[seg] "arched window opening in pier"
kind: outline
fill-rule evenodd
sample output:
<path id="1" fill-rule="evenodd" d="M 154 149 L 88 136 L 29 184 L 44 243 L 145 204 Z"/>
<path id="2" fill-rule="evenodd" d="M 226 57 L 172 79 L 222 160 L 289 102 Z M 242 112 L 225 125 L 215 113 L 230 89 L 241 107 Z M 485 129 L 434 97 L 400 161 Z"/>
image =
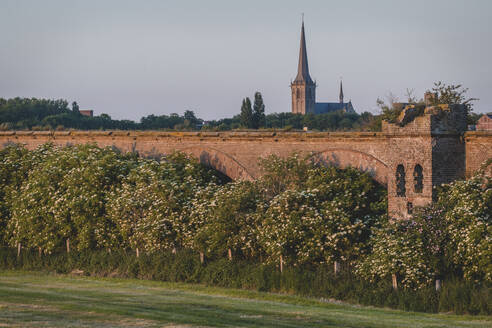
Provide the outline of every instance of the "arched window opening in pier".
<path id="1" fill-rule="evenodd" d="M 421 165 L 419 164 L 417 164 L 414 169 L 414 192 L 417 193 L 422 193 L 423 191 L 423 169 Z"/>
<path id="2" fill-rule="evenodd" d="M 396 174 L 396 193 L 398 197 L 405 197 L 406 195 L 406 188 L 405 183 L 406 185 L 405 178 L 405 170 L 403 165 L 400 163 L 397 167 Z"/>

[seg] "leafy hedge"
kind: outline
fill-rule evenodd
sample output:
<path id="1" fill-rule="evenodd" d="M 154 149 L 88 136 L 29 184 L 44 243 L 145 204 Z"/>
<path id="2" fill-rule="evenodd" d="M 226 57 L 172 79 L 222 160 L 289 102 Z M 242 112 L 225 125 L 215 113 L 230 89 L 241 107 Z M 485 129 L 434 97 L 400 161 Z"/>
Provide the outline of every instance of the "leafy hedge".
<path id="1" fill-rule="evenodd" d="M 31 151 L 14 144 L 0 150 L 0 245 L 14 249 L 21 245 L 23 255 L 34 251 L 42 259 L 4 265 L 5 267 L 40 268 L 66 272 L 78 267 L 93 274 L 116 274 L 154 279 L 191 281 L 276 291 L 298 292 L 308 295 L 332 297 L 376 305 L 386 305 L 393 298 L 377 300 L 395 276 L 399 287 L 393 306 L 406 308 L 403 299 L 407 294 L 416 304 L 407 308 L 416 309 L 423 304 L 428 312 L 440 310 L 443 295 L 464 295 L 463 303 L 452 301 L 471 313 L 483 313 L 489 310 L 473 310 L 470 304 L 488 296 L 492 279 L 492 180 L 481 172 L 467 181 L 458 181 L 442 188 L 435 203 L 415 210 L 415 214 L 407 220 L 390 220 L 386 214 L 386 190 L 366 174 L 351 168 L 343 170 L 333 167 L 324 167 L 296 154 L 284 159 L 272 156 L 260 160 L 263 177 L 253 182 L 227 182 L 226 178 L 182 153 L 171 154 L 159 160 L 138 158 L 137 154 L 123 154 L 114 149 L 85 145 L 60 147 L 47 144 Z M 343 278 L 317 282 L 332 265 L 350 268 Z M 443 281 L 444 287 L 437 295 L 439 302 L 414 301 L 432 290 L 436 279 Z M 63 249 L 70 252 L 69 258 L 64 260 Z M 263 272 L 261 280 L 255 280 L 258 272 Z M 206 266 L 196 262 L 206 258 Z M 456 308 L 448 304 L 442 308 Z"/>
<path id="2" fill-rule="evenodd" d="M 120 250 L 109 253 L 105 251 L 91 251 L 68 254 L 62 251 L 40 257 L 36 251 L 22 251 L 20 258 L 16 258 L 16 250 L 9 248 L 0 248 L 0 270 L 34 270 L 61 273 L 69 273 L 75 270 L 82 270 L 84 275 L 103 277 L 117 277 L 147 279 L 174 282 L 198 283 L 213 286 L 248 289 L 269 292 L 292 293 L 300 295 L 325 299 L 341 300 L 352 303 L 387 307 L 409 311 L 466 313 L 488 315 L 492 314 L 492 301 L 489 284 L 475 284 L 458 279 L 445 280 L 441 292 L 436 292 L 434 288 L 428 287 L 417 290 L 405 289 L 393 291 L 390 281 L 381 281 L 375 284 L 358 278 L 346 270 L 342 270 L 338 275 L 334 275 L 331 266 L 325 265 L 286 268 L 281 274 L 277 265 L 252 263 L 244 260 L 230 260 L 222 258 L 209 259 L 202 265 L 197 254 L 189 250 L 179 251 L 175 254 L 168 252 L 149 254 L 142 254 L 137 258 L 134 253 Z"/>

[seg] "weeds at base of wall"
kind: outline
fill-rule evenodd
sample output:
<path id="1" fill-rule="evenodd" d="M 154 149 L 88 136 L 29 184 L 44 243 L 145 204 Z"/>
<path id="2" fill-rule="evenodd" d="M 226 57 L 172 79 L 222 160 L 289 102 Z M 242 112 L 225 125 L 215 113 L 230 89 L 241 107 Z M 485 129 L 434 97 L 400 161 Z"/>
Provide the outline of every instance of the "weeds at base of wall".
<path id="1" fill-rule="evenodd" d="M 199 283 L 212 286 L 247 289 L 268 292 L 278 292 L 318 298 L 342 300 L 346 302 L 420 312 L 450 312 L 458 314 L 475 314 L 488 315 L 492 314 L 491 286 L 472 284 L 459 279 L 444 280 L 441 291 L 437 293 L 432 286 L 417 291 L 401 289 L 397 291 L 392 290 L 391 280 L 374 284 L 360 280 L 344 270 L 335 277 L 332 266 L 322 266 L 307 268 L 285 268 L 282 274 L 275 265 L 266 265 L 237 260 L 221 259 L 211 259 L 201 265 L 199 255 L 193 252 L 184 250 L 176 253 L 142 254 L 137 258 L 134 252 L 118 251 L 95 251 L 80 253 L 73 252 L 69 254 L 62 252 L 56 254 L 39 256 L 37 251 L 23 251 L 18 259 L 16 250 L 12 249 L 0 248 L 0 270 L 17 270 L 44 271 L 60 273 L 70 273 L 78 270 L 87 276 L 133 278 L 173 282 Z"/>

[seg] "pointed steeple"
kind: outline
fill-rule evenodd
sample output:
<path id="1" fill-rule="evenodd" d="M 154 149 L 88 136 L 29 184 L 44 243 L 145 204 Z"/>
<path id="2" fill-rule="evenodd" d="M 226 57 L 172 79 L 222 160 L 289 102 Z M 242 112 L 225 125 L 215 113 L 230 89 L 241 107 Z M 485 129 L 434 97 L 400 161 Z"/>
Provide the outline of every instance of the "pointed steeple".
<path id="1" fill-rule="evenodd" d="M 307 83 L 312 84 L 313 82 L 309 74 L 308 62 L 307 55 L 305 38 L 304 25 L 304 21 L 302 21 L 301 35 L 300 46 L 299 58 L 298 71 L 296 78 L 294 82 L 303 82 Z"/>
<path id="2" fill-rule="evenodd" d="M 342 103 L 344 102 L 344 98 L 343 89 L 342 80 L 340 80 L 340 87 L 339 102 Z"/>

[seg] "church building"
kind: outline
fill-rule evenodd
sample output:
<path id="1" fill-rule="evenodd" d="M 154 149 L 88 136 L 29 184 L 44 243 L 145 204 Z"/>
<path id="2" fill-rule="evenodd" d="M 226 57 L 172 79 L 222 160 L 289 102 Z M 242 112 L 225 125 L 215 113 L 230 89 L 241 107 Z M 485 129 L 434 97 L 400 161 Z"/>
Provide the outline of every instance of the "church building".
<path id="1" fill-rule="evenodd" d="M 316 82 L 311 79 L 309 72 L 307 55 L 304 28 L 304 22 L 302 22 L 298 70 L 295 80 L 291 83 L 292 103 L 292 113 L 299 114 L 308 114 L 306 113 L 321 114 L 342 110 L 348 113 L 356 113 L 350 101 L 345 104 L 344 99 L 342 82 L 340 82 L 340 87 L 339 102 L 316 102 Z"/>

